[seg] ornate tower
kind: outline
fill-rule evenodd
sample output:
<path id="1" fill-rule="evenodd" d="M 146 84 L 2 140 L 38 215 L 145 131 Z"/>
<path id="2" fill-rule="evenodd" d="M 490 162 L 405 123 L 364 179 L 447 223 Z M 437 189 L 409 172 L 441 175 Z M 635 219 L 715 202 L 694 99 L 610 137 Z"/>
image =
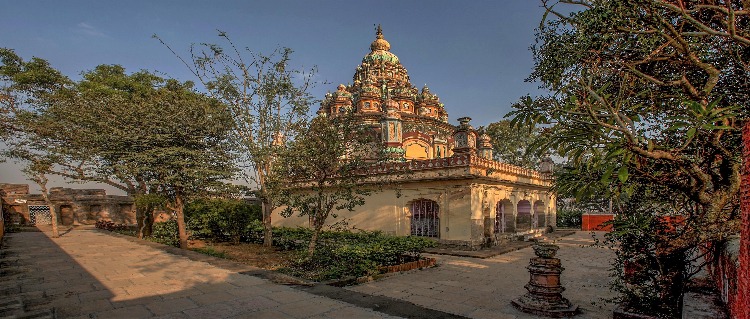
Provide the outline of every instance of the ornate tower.
<path id="1" fill-rule="evenodd" d="M 472 154 L 476 154 L 476 145 L 477 133 L 469 123 L 472 119 L 468 117 L 463 117 L 458 119 L 459 123 L 460 123 L 458 129 L 453 133 L 454 145 L 453 152 L 456 154 L 464 154 L 468 153 Z"/>
<path id="2" fill-rule="evenodd" d="M 456 127 L 448 123 L 448 115 L 438 96 L 426 86 L 420 91 L 411 82 L 407 71 L 397 56 L 391 52 L 391 44 L 384 38 L 382 28 L 377 26 L 375 39 L 369 46 L 370 52 L 365 55 L 355 70 L 351 85 L 339 85 L 335 92 L 326 94 L 318 111 L 318 115 L 335 116 L 351 109 L 362 124 L 372 127 L 381 137 L 389 158 L 408 159 L 428 159 L 452 156 L 450 145 L 453 143 L 452 134 Z"/>
<path id="3" fill-rule="evenodd" d="M 398 103 L 388 98 L 385 102 L 386 113 L 381 120 L 381 133 L 385 156 L 387 161 L 404 161 L 405 150 L 402 147 L 402 123 L 400 114 L 398 112 Z"/>
<path id="4" fill-rule="evenodd" d="M 485 159 L 492 160 L 493 160 L 493 146 L 491 142 L 491 137 L 485 133 L 486 134 L 482 134 L 479 138 L 478 147 L 478 156 L 479 156 Z"/>

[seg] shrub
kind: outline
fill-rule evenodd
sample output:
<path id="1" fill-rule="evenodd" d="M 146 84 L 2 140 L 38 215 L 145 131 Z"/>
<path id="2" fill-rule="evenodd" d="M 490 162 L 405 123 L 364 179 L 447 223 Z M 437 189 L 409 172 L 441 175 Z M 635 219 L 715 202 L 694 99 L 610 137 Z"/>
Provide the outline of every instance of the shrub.
<path id="1" fill-rule="evenodd" d="M 151 236 L 145 238 L 148 240 L 172 246 L 179 247 L 179 238 L 178 231 L 177 222 L 173 220 L 164 222 L 154 223 L 153 227 L 153 231 Z"/>
<path id="2" fill-rule="evenodd" d="M 359 277 L 376 274 L 379 267 L 395 265 L 419 259 L 424 248 L 433 247 L 437 244 L 432 240 L 421 237 L 399 237 L 385 235 L 381 232 L 321 232 L 319 244 L 314 256 L 308 256 L 305 252 L 301 252 L 298 258 L 291 266 L 283 271 L 309 279 L 318 281 L 341 278 L 347 276 Z M 286 229 L 288 238 L 292 238 L 292 233 L 300 236 L 306 233 L 300 229 Z M 310 231 L 306 229 L 308 236 Z"/>
<path id="3" fill-rule="evenodd" d="M 252 205 L 240 200 L 218 199 L 199 199 L 188 204 L 185 209 L 186 221 L 193 237 L 221 241 L 231 241 L 236 244 L 243 240 L 248 240 L 250 236 L 248 226 L 254 221 L 260 221 L 261 217 L 261 208 L 257 205 Z"/>
<path id="4" fill-rule="evenodd" d="M 127 231 L 131 230 L 132 226 L 127 225 L 123 224 L 117 224 L 111 221 L 104 220 L 100 220 L 95 223 L 95 227 L 97 228 L 106 230 L 111 231 Z"/>
<path id="5" fill-rule="evenodd" d="M 571 209 L 560 209 L 557 214 L 557 226 L 567 228 L 580 228 L 582 224 L 582 217 L 583 211 L 579 210 Z"/>

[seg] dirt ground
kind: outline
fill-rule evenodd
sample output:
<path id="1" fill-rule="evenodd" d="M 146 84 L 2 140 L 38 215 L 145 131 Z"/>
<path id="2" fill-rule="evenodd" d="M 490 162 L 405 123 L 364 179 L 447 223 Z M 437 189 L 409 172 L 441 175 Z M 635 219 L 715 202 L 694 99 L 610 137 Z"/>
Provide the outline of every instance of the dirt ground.
<path id="1" fill-rule="evenodd" d="M 217 252 L 224 253 L 230 259 L 242 263 L 264 269 L 273 270 L 287 266 L 294 257 L 294 251 L 284 251 L 278 250 L 272 247 L 265 247 L 258 244 L 246 243 L 242 243 L 238 245 L 223 242 L 219 243 L 215 243 L 199 240 L 192 240 L 188 243 L 190 248 L 210 248 Z"/>

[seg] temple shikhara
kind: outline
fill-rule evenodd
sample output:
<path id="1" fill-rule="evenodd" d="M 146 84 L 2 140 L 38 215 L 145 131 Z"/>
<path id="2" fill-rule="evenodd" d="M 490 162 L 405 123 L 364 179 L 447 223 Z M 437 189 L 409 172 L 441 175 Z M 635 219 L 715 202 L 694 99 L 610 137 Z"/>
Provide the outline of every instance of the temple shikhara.
<path id="1" fill-rule="evenodd" d="M 538 233 L 555 224 L 556 211 L 554 194 L 550 192 L 551 178 L 551 161 L 540 163 L 541 172 L 498 162 L 493 159 L 491 138 L 484 134 L 480 135 L 471 125 L 468 117 L 459 118 L 458 126 L 449 123 L 446 108 L 437 95 L 425 85 L 421 90 L 412 85 L 408 72 L 383 36 L 382 29 L 378 26 L 375 39 L 370 45 L 370 51 L 355 70 L 352 85 L 339 85 L 334 93 L 327 93 L 318 111 L 318 116 L 334 116 L 352 111 L 363 124 L 371 126 L 380 136 L 389 161 L 378 169 L 373 169 L 372 174 L 390 174 L 407 170 L 411 173 L 398 178 L 397 186 L 387 188 L 368 197 L 365 205 L 357 208 L 355 212 L 340 212 L 338 221 L 344 217 L 349 226 L 369 230 L 379 230 L 395 235 L 410 235 L 432 237 L 444 243 L 475 247 L 496 243 L 503 238 Z M 293 217 L 283 218 L 277 214 L 272 220 L 276 226 L 303 226 L 308 224 L 307 218 Z"/>

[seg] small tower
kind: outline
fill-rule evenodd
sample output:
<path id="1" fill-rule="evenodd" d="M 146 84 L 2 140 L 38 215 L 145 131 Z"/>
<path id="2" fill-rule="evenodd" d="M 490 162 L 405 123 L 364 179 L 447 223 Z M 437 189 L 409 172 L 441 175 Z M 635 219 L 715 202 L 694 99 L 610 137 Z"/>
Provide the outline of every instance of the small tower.
<path id="1" fill-rule="evenodd" d="M 402 146 L 402 124 L 401 117 L 399 113 L 399 106 L 397 102 L 387 98 L 384 103 L 385 114 L 384 115 L 380 122 L 381 126 L 381 133 L 385 156 L 387 161 L 404 161 L 405 152 Z"/>
<path id="2" fill-rule="evenodd" d="M 540 161 L 539 168 L 539 172 L 545 174 L 552 174 L 554 171 L 554 163 L 550 156 L 546 156 Z"/>
<path id="3" fill-rule="evenodd" d="M 469 123 L 472 119 L 469 117 L 463 117 L 458 119 L 459 123 L 460 123 L 458 128 L 453 134 L 454 146 L 453 150 L 454 154 L 476 154 L 476 144 L 477 134 L 473 127 Z"/>
<path id="4" fill-rule="evenodd" d="M 485 133 L 486 134 L 482 134 L 479 138 L 478 149 L 478 156 L 485 159 L 489 160 L 493 160 L 493 146 L 491 142 L 491 137 Z"/>

